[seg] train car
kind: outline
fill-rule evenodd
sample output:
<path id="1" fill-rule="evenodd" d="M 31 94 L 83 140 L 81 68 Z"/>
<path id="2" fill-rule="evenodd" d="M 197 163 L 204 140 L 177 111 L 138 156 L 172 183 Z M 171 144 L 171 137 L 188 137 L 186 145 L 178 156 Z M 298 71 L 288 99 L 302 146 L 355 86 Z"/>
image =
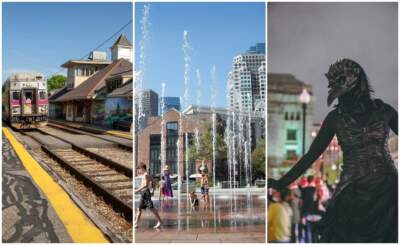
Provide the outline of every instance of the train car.
<path id="1" fill-rule="evenodd" d="M 9 76 L 9 77 L 3 85 L 2 90 L 2 112 L 3 120 L 10 124 L 13 127 L 20 129 L 41 127 L 47 124 L 48 116 L 48 112 L 49 104 L 48 106 L 47 82 L 41 73 L 16 73 Z"/>

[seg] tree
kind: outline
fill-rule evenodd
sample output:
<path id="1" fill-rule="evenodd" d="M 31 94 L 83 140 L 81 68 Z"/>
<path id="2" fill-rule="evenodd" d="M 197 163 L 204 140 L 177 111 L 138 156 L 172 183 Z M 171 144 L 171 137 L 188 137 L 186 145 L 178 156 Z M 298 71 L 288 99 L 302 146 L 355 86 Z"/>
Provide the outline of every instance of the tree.
<path id="1" fill-rule="evenodd" d="M 194 161 L 199 160 L 206 160 L 213 161 L 213 147 L 212 140 L 213 142 L 212 128 L 212 124 L 209 122 L 203 122 L 201 126 L 203 129 L 199 139 L 199 151 L 197 152 L 195 141 L 195 139 L 189 149 L 189 156 L 190 160 Z M 224 129 L 223 121 L 217 119 L 216 132 L 216 178 L 220 180 L 226 177 L 226 150 L 226 145 L 224 141 L 224 137 L 223 133 Z M 209 169 L 209 173 L 212 174 L 212 169 Z"/>
<path id="2" fill-rule="evenodd" d="M 251 157 L 253 169 L 253 177 L 264 177 L 265 179 L 265 167 L 266 163 L 265 150 L 265 142 L 263 139 L 257 146 L 255 150 L 252 153 Z"/>
<path id="3" fill-rule="evenodd" d="M 61 88 L 65 86 L 65 83 L 67 79 L 68 78 L 63 75 L 52 75 L 47 81 L 48 91 L 50 91 Z"/>

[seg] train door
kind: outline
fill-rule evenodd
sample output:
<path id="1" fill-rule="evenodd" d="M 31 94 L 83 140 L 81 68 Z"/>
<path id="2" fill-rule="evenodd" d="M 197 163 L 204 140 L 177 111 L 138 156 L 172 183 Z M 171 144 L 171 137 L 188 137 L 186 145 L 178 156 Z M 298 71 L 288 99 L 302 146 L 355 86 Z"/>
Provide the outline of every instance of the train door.
<path id="1" fill-rule="evenodd" d="M 36 90 L 34 89 L 24 89 L 23 91 L 22 89 L 22 94 L 23 114 L 28 115 L 37 113 L 36 112 Z"/>

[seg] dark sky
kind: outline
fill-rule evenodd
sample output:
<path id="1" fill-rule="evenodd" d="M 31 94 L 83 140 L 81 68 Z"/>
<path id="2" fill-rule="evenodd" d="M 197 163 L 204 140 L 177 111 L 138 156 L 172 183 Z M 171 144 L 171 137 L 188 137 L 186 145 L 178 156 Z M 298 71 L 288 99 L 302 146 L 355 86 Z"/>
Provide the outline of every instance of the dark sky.
<path id="1" fill-rule="evenodd" d="M 397 80 L 398 72 L 397 43 L 397 3 L 281 3 L 268 3 L 268 55 L 267 59 L 268 65 L 268 72 L 274 72 L 291 73 L 301 80 L 312 85 L 315 97 L 315 103 L 314 122 L 321 122 L 330 109 L 326 106 L 327 90 L 327 81 L 324 74 L 328 69 L 330 64 L 341 58 L 347 57 L 356 61 L 363 67 L 368 76 L 377 97 L 397 108 Z"/>

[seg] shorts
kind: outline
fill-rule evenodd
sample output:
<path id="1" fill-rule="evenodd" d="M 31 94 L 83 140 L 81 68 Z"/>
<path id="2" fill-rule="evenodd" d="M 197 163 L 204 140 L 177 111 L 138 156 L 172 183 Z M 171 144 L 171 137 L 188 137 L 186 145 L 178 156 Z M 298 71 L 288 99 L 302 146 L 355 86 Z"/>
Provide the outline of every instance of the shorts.
<path id="1" fill-rule="evenodd" d="M 196 197 L 196 199 L 191 201 L 192 205 L 195 206 L 199 206 L 199 201 Z"/>
<path id="2" fill-rule="evenodd" d="M 155 208 L 154 207 L 153 203 L 151 199 L 151 194 L 149 189 L 144 190 L 146 191 L 141 192 L 141 195 L 139 204 L 139 208 L 140 210 L 148 208 L 153 209 L 151 208 Z"/>
<path id="3" fill-rule="evenodd" d="M 207 194 L 208 194 L 209 190 L 209 188 L 207 187 L 202 186 L 201 189 L 201 193 L 202 195 Z"/>

